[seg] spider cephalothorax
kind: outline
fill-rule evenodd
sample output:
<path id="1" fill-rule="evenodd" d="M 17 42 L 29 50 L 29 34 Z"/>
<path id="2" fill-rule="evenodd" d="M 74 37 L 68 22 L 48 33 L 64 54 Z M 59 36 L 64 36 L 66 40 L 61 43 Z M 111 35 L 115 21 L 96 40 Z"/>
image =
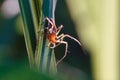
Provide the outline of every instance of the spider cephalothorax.
<path id="1" fill-rule="evenodd" d="M 58 64 L 60 62 L 66 57 L 67 53 L 68 43 L 65 41 L 62 40 L 66 37 L 67 37 L 75 41 L 81 46 L 81 44 L 78 40 L 71 36 L 67 34 L 63 34 L 63 33 L 59 35 L 58 35 L 61 30 L 63 27 L 62 25 L 57 28 L 55 23 L 53 19 L 51 17 L 50 19 L 47 17 L 44 19 L 47 20 L 49 23 L 47 27 L 45 28 L 46 30 L 46 35 L 49 41 L 50 41 L 48 45 L 50 48 L 54 48 L 60 44 L 65 44 L 66 45 L 65 52 L 64 56 L 56 63 Z M 52 45 L 52 46 L 51 47 L 51 45 Z"/>

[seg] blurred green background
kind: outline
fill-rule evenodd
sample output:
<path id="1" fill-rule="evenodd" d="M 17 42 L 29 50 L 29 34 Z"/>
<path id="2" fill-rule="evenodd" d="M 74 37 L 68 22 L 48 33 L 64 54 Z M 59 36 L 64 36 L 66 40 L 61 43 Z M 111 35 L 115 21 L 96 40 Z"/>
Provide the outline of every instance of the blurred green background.
<path id="1" fill-rule="evenodd" d="M 29 66 L 27 54 L 22 27 L 23 25 L 20 13 L 19 5 L 17 0 L 0 0 L 0 73 L 0 80 L 44 80 L 52 80 L 54 79 L 50 77 L 36 72 L 29 69 Z M 69 39 L 65 39 L 68 43 L 69 44 L 67 57 L 59 64 L 58 68 L 58 72 L 59 76 L 58 79 L 63 80 L 94 80 L 93 77 L 93 65 L 90 54 L 91 54 L 92 50 L 87 50 L 93 48 L 89 46 L 91 48 L 85 47 L 84 48 L 84 44 L 81 48 L 75 41 Z M 76 26 L 73 16 L 71 16 L 70 12 L 72 8 L 71 9 L 68 5 L 67 7 L 68 1 L 62 0 L 58 0 L 56 7 L 55 15 L 56 25 L 58 26 L 62 24 L 64 27 L 61 33 L 66 33 L 76 38 L 80 41 L 86 45 L 84 41 L 84 36 L 86 37 L 86 34 L 80 37 L 76 34 L 79 34 L 79 30 Z M 63 45 L 61 45 L 56 48 L 55 47 L 56 58 L 59 59 L 64 55 L 65 46 Z M 86 15 L 85 17 L 81 16 L 82 18 L 86 18 Z M 87 29 L 89 33 L 89 28 Z M 103 80 L 101 79 L 96 79 L 99 80 Z M 83 26 L 82 28 L 79 29 L 83 29 Z M 89 40 L 89 37 L 88 39 L 85 40 Z M 82 20 L 81 23 L 82 25 Z M 115 79 L 110 79 L 113 80 Z"/>

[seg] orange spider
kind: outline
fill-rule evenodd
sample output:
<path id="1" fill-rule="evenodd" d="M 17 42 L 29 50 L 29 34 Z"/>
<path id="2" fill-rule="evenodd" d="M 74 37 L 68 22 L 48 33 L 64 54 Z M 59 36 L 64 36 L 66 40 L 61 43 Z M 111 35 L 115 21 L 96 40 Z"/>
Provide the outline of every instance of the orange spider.
<path id="1" fill-rule="evenodd" d="M 60 62 L 66 57 L 67 53 L 68 43 L 62 39 L 66 38 L 64 37 L 67 37 L 74 40 L 75 41 L 81 46 L 81 44 L 78 40 L 71 36 L 67 34 L 63 34 L 63 33 L 59 35 L 58 35 L 61 30 L 63 27 L 62 25 L 57 28 L 55 23 L 53 19 L 51 17 L 50 19 L 47 17 L 44 19 L 47 20 L 49 23 L 48 27 L 44 28 L 46 29 L 46 35 L 49 41 L 50 41 L 48 45 L 50 48 L 54 48 L 59 45 L 61 44 L 65 44 L 66 46 L 65 53 L 63 57 L 55 64 L 58 64 Z M 54 46 L 51 46 L 52 45 Z"/>

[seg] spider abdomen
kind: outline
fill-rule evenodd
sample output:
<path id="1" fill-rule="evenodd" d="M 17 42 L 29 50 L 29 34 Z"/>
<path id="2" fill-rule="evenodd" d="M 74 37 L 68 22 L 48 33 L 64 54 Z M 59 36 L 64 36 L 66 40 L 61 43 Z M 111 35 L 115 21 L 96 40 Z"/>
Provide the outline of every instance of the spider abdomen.
<path id="1" fill-rule="evenodd" d="M 57 39 L 56 41 L 56 34 L 49 34 L 48 37 L 49 41 L 53 44 L 56 43 Z"/>

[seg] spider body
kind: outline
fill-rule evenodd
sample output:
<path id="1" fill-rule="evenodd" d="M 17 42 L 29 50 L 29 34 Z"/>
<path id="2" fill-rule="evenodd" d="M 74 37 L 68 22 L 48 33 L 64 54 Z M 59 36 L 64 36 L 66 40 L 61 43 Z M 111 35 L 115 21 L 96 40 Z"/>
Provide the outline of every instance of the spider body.
<path id="1" fill-rule="evenodd" d="M 68 43 L 62 39 L 66 38 L 64 37 L 67 37 L 75 41 L 81 46 L 81 44 L 78 40 L 71 36 L 67 34 L 62 34 L 58 35 L 61 30 L 63 27 L 62 25 L 57 28 L 55 23 L 53 19 L 51 18 L 46 17 L 45 20 L 47 20 L 49 23 L 47 27 L 45 28 L 46 30 L 46 37 L 48 38 L 49 42 L 48 46 L 51 48 L 55 48 L 57 46 L 61 44 L 65 44 L 66 45 L 65 49 L 65 53 L 63 57 L 56 63 L 58 64 L 60 62 L 66 57 L 67 53 Z M 51 45 L 52 45 L 52 46 L 51 47 Z"/>
<path id="2" fill-rule="evenodd" d="M 56 37 L 58 36 L 54 33 L 50 34 L 48 34 L 47 36 L 48 40 L 52 43 L 51 44 L 55 45 L 53 44 L 57 42 L 57 41 Z"/>

